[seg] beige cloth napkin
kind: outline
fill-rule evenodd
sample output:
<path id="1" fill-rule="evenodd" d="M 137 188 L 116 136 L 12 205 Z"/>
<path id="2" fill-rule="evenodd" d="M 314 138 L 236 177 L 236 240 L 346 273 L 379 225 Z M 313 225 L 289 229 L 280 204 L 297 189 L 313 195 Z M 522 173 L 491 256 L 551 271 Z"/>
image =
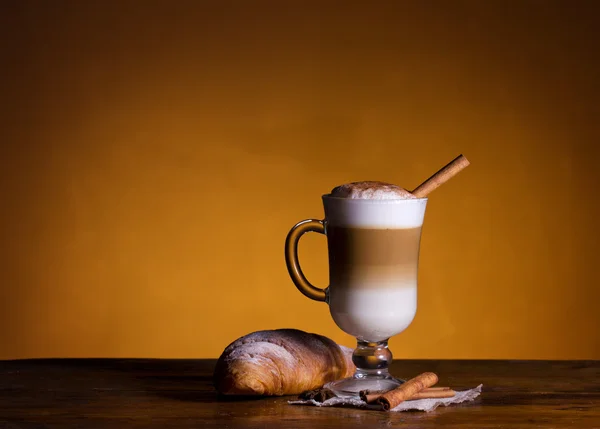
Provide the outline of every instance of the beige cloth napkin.
<path id="1" fill-rule="evenodd" d="M 413 410 L 418 410 L 428 412 L 435 410 L 439 406 L 446 406 L 463 402 L 472 401 L 480 395 L 482 388 L 481 383 L 478 387 L 464 391 L 457 391 L 454 397 L 448 398 L 437 398 L 413 400 L 404 401 L 396 407 L 390 410 L 390 412 L 397 412 Z M 321 407 L 340 406 L 347 406 L 368 409 L 380 409 L 380 407 L 374 405 L 370 405 L 358 398 L 337 397 L 333 397 L 322 402 L 318 402 L 313 399 L 309 400 L 303 400 L 287 401 L 292 405 L 312 405 Z"/>

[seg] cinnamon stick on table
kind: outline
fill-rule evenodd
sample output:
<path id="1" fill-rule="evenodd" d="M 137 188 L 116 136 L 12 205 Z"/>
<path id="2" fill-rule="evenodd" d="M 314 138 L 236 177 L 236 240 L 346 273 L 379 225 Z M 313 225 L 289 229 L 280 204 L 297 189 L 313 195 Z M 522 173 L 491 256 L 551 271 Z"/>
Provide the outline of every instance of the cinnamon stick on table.
<path id="1" fill-rule="evenodd" d="M 425 399 L 442 398 L 449 398 L 454 396 L 457 393 L 449 387 L 430 387 L 424 389 L 421 391 L 406 399 L 407 400 Z M 367 390 L 365 390 L 360 392 L 360 398 L 364 401 L 368 403 L 373 403 L 383 395 L 382 393 L 371 393 Z"/>
<path id="2" fill-rule="evenodd" d="M 441 398 L 450 398 L 455 396 L 456 392 L 450 389 L 444 390 L 429 391 L 426 389 L 423 391 L 415 394 L 406 400 L 428 399 Z"/>
<path id="3" fill-rule="evenodd" d="M 406 400 L 413 399 L 414 396 L 437 383 L 438 379 L 437 375 L 431 372 L 427 372 L 407 381 L 398 387 L 381 395 L 365 394 L 361 393 L 361 398 L 367 402 L 375 402 L 381 405 L 384 410 L 390 410 Z M 441 390 L 436 391 L 449 396 L 449 391 Z M 455 395 L 453 391 L 451 392 L 453 393 L 450 397 Z M 428 393 L 433 394 L 433 392 Z"/>
<path id="4" fill-rule="evenodd" d="M 437 386 L 435 387 L 430 387 L 423 389 L 422 393 L 423 392 L 431 392 L 440 391 L 444 391 L 453 390 L 449 387 L 445 387 Z"/>

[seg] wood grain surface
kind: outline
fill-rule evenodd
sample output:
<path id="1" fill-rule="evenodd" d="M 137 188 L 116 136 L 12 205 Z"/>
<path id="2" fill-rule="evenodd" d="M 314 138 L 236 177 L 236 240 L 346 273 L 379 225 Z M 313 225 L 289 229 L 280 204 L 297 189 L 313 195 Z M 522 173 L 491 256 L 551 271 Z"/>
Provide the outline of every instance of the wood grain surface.
<path id="1" fill-rule="evenodd" d="M 373 428 L 377 427 L 430 428 L 600 428 L 600 361 L 494 361 L 442 360 L 394 361 L 391 373 L 401 377 L 410 377 L 425 371 L 435 371 L 440 377 L 439 385 L 450 386 L 459 390 L 483 384 L 483 394 L 473 402 L 440 408 L 430 413 L 417 412 L 391 413 L 344 408 L 323 408 L 287 405 L 290 396 L 250 399 L 231 399 L 219 397 L 213 388 L 211 379 L 215 360 L 82 359 L 47 359 L 39 360 L 0 361 L 0 429 L 85 428 L 234 428 Z"/>

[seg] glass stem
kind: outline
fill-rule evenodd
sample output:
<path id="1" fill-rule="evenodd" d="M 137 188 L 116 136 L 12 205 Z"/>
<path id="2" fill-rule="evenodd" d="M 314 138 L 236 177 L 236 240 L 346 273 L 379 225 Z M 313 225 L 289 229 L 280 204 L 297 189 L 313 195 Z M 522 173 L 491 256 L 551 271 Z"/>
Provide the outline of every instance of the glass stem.
<path id="1" fill-rule="evenodd" d="M 357 369 L 355 374 L 355 378 L 361 378 L 373 376 L 380 377 L 389 377 L 389 367 L 392 361 L 392 354 L 388 347 L 388 340 L 373 342 L 358 340 L 356 348 L 353 353 L 352 360 Z"/>

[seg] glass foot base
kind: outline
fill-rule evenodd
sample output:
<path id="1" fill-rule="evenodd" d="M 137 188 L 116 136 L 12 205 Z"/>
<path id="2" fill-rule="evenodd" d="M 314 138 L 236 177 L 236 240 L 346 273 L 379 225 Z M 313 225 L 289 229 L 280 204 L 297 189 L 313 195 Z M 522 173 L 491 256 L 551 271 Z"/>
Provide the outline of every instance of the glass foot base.
<path id="1" fill-rule="evenodd" d="M 337 396 L 344 397 L 359 397 L 359 391 L 368 390 L 372 393 L 383 393 L 396 388 L 404 382 L 404 380 L 397 379 L 389 375 L 370 375 L 368 376 L 356 376 L 343 379 L 328 383 L 324 387 L 334 392 Z"/>

